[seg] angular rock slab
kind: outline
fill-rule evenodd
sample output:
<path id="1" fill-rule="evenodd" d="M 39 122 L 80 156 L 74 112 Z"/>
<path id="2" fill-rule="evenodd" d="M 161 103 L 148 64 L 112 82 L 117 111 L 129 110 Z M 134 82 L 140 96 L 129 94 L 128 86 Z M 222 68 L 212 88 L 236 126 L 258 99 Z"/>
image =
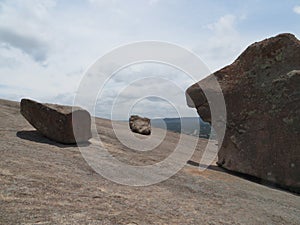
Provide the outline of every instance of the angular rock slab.
<path id="1" fill-rule="evenodd" d="M 225 100 L 227 113 L 227 125 L 224 140 L 218 154 L 218 165 L 230 170 L 247 174 L 273 182 L 300 193 L 300 42 L 293 34 L 281 34 L 279 35 L 250 45 L 231 65 L 227 66 L 204 79 L 200 83 L 211 90 L 211 76 L 216 77 L 222 89 Z M 203 91 L 197 83 L 187 89 L 186 93 L 188 105 L 197 109 L 199 115 L 206 121 L 210 121 L 210 110 Z"/>
<path id="2" fill-rule="evenodd" d="M 89 112 L 79 107 L 73 108 L 70 106 L 64 106 L 52 104 L 44 104 L 28 99 L 21 99 L 21 113 L 30 124 L 34 127 L 42 134 L 52 140 L 58 142 L 65 144 L 72 144 L 86 142 L 92 137 L 91 130 L 91 118 Z"/>
<path id="3" fill-rule="evenodd" d="M 129 120 L 129 126 L 132 132 L 138 133 L 144 135 L 150 135 L 151 133 L 151 126 L 150 119 L 141 117 L 137 115 L 132 115 Z"/>

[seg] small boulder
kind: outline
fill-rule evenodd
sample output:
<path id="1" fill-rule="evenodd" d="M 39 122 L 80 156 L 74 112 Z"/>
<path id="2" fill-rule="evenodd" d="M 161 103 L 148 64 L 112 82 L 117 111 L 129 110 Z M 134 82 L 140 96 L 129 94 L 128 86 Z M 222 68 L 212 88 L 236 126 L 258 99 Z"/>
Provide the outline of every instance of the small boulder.
<path id="1" fill-rule="evenodd" d="M 150 135 L 151 133 L 151 126 L 150 119 L 141 117 L 137 115 L 132 115 L 129 120 L 129 126 L 132 132 L 138 133 L 144 135 Z"/>
<path id="2" fill-rule="evenodd" d="M 21 99 L 21 113 L 32 126 L 36 128 L 39 132 L 48 138 L 57 142 L 65 144 L 73 144 L 77 143 L 86 142 L 92 137 L 91 130 L 91 118 L 89 112 L 79 107 L 65 106 L 53 104 L 44 104 L 28 99 Z"/>

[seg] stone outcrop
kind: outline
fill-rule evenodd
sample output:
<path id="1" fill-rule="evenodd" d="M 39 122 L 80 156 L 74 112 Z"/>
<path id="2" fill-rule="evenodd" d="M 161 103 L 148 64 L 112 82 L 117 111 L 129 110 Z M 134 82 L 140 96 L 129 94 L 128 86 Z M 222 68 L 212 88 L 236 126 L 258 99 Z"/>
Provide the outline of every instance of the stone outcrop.
<path id="1" fill-rule="evenodd" d="M 40 133 L 52 140 L 65 144 L 73 144 L 77 143 L 86 142 L 91 138 L 91 118 L 89 112 L 83 109 L 78 107 L 64 106 L 52 104 L 45 104 L 39 103 L 35 101 L 27 99 L 21 99 L 21 113 L 31 125 L 37 129 Z"/>
<path id="2" fill-rule="evenodd" d="M 209 86 L 212 75 L 216 77 L 222 89 L 226 105 L 227 115 L 226 133 L 218 154 L 218 165 L 230 170 L 248 174 L 281 185 L 300 193 L 300 42 L 293 34 L 281 34 L 279 35 L 250 45 L 231 65 L 227 66 L 204 79 L 198 83 Z M 210 121 L 210 110 L 202 87 L 202 90 L 197 83 L 186 90 L 188 106 L 196 108 L 200 116 L 206 121 Z"/>
<path id="3" fill-rule="evenodd" d="M 137 115 L 132 115 L 129 120 L 129 126 L 132 132 L 138 133 L 144 135 L 150 135 L 151 133 L 151 126 L 150 119 L 141 117 Z"/>

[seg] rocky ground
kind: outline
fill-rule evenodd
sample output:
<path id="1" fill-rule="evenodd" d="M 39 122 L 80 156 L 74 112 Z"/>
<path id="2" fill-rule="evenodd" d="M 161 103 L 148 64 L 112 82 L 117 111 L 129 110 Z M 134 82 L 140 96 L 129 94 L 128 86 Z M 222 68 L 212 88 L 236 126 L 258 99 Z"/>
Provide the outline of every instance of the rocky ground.
<path id="1" fill-rule="evenodd" d="M 207 143 L 206 139 L 199 139 L 197 149 L 190 162 L 174 176 L 163 182 L 145 187 L 136 187 L 120 185 L 104 178 L 92 170 L 84 159 L 77 146 L 67 146 L 55 143 L 42 136 L 33 129 L 19 113 L 19 103 L 0 100 L 0 224 L 300 224 L 300 197 L 293 193 L 256 183 L 245 178 L 228 173 L 213 164 L 202 173 L 196 166 L 200 159 L 201 154 Z M 152 164 L 165 158 L 177 143 L 179 134 L 168 132 L 164 142 L 151 152 L 142 153 L 128 149 L 118 142 L 112 130 L 110 120 L 97 119 L 97 126 L 102 140 L 110 153 L 122 161 L 135 165 Z"/>

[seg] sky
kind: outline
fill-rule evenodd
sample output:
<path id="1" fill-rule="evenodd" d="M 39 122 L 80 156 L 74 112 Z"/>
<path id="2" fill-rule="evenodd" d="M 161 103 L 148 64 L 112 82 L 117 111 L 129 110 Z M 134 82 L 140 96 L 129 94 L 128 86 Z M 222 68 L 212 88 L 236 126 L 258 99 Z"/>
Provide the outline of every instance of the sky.
<path id="1" fill-rule="evenodd" d="M 224 1 L 210 0 L 113 0 L 109 1 L 101 0 L 0 0 L 0 98 L 20 101 L 23 97 L 31 98 L 43 102 L 47 102 L 72 105 L 80 82 L 91 65 L 100 57 L 120 46 L 139 41 L 154 40 L 175 44 L 195 53 L 206 65 L 209 71 L 213 72 L 233 62 L 246 47 L 254 42 L 282 33 L 289 32 L 300 38 L 300 0 L 258 0 L 244 1 L 228 0 Z M 110 105 L 119 102 L 113 118 L 120 119 L 127 119 L 129 114 L 138 114 L 152 118 L 157 117 L 178 117 L 178 107 L 181 116 L 197 116 L 196 111 L 187 107 L 185 103 L 184 90 L 196 81 L 191 79 L 183 72 L 170 66 L 156 63 L 140 63 L 126 67 L 120 71 L 108 81 L 98 98 L 94 114 L 100 117 L 111 118 L 112 113 Z M 125 102 L 133 99 L 134 104 L 124 111 L 120 106 L 121 102 Z M 156 80 L 143 80 L 145 76 L 157 76 Z M 148 92 L 152 96 L 145 97 Z"/>

